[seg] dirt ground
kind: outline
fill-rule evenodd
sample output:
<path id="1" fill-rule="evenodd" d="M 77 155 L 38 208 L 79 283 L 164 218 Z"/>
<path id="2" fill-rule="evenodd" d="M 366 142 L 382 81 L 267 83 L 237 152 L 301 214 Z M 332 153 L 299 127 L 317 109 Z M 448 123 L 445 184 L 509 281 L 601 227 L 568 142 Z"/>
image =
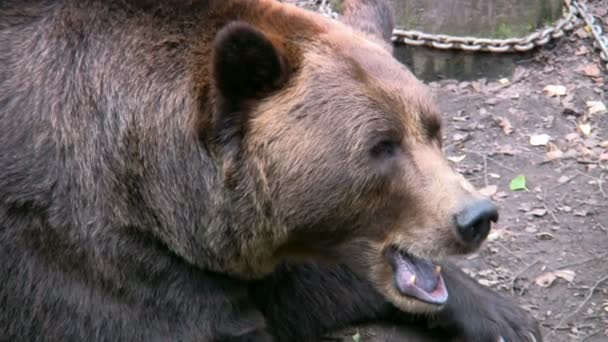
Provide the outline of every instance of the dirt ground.
<path id="1" fill-rule="evenodd" d="M 459 171 L 494 198 L 501 210 L 501 218 L 484 247 L 476 254 L 461 261 L 462 266 L 479 281 L 497 290 L 511 295 L 541 321 L 547 341 L 608 341 L 608 113 L 602 105 L 608 106 L 608 72 L 604 69 L 598 72 L 599 58 L 585 32 L 579 29 L 572 35 L 536 52 L 532 59 L 519 64 L 512 75 L 505 75 L 505 79 L 468 81 L 446 80 L 430 83 L 444 112 L 446 153 Z M 590 2 L 590 8 L 608 24 L 607 1 Z M 528 190 L 512 191 L 509 182 L 520 175 L 525 175 Z M 554 95 L 559 88 L 545 88 L 549 85 L 565 86 L 565 96 Z"/>
<path id="2" fill-rule="evenodd" d="M 465 80 L 445 79 L 428 82 L 435 94 L 444 115 L 445 152 L 457 169 L 498 203 L 502 216 L 484 247 L 478 253 L 462 259 L 460 263 L 466 271 L 485 285 L 511 296 L 541 321 L 546 341 L 608 341 L 608 113 L 601 105 L 608 106 L 608 72 L 600 66 L 598 56 L 587 33 L 580 29 L 529 55 L 515 66 L 510 74 Z M 588 5 L 603 21 L 608 31 L 608 2 L 604 0 L 590 1 Z M 511 180 L 521 175 L 526 178 L 526 189 L 515 191 L 510 189 Z M 344 341 L 353 341 L 352 336 L 345 336 Z"/>

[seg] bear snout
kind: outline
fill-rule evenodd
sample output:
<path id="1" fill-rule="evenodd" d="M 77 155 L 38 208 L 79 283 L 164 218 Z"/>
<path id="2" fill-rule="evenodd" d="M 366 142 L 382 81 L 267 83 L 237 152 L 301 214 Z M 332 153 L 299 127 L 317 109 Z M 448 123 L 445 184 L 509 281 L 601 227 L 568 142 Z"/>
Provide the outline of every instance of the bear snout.
<path id="1" fill-rule="evenodd" d="M 498 210 L 495 204 L 489 199 L 483 198 L 468 204 L 454 216 L 454 221 L 456 228 L 457 234 L 463 243 L 474 248 L 480 245 L 488 236 L 492 222 L 497 222 L 499 217 Z"/>

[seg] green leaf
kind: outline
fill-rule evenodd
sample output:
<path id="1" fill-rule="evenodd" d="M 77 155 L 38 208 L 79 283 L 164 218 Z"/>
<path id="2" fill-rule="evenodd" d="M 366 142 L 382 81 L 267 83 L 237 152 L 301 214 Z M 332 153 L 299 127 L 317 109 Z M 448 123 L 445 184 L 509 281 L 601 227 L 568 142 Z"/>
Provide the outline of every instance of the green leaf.
<path id="1" fill-rule="evenodd" d="M 518 175 L 517 177 L 513 179 L 510 183 L 510 190 L 515 191 L 524 190 L 528 191 L 528 189 L 526 186 L 526 177 L 523 175 Z"/>
<path id="2" fill-rule="evenodd" d="M 356 334 L 352 336 L 353 340 L 356 342 L 358 342 L 360 339 L 360 335 L 358 331 Z"/>

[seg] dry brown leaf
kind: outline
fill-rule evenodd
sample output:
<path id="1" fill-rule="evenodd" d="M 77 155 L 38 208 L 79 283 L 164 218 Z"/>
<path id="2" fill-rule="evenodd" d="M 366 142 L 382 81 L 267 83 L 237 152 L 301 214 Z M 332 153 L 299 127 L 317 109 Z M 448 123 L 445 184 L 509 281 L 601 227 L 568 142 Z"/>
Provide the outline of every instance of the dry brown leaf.
<path id="1" fill-rule="evenodd" d="M 579 134 L 577 133 L 570 133 L 566 135 L 565 138 L 568 142 L 571 142 L 579 138 Z"/>
<path id="2" fill-rule="evenodd" d="M 591 133 L 591 124 L 587 123 L 583 124 L 579 124 L 578 127 L 579 131 L 585 135 L 586 137 L 590 135 Z"/>
<path id="3" fill-rule="evenodd" d="M 454 133 L 453 140 L 456 141 L 462 141 L 468 139 L 470 135 L 467 133 L 456 133 L 455 135 Z"/>
<path id="4" fill-rule="evenodd" d="M 483 188 L 479 190 L 480 191 L 478 192 L 487 197 L 490 197 L 497 193 L 498 187 L 495 185 L 490 185 L 488 186 Z"/>
<path id="5" fill-rule="evenodd" d="M 503 117 L 498 117 L 497 120 L 499 125 L 502 129 L 504 134 L 506 135 L 510 135 L 513 131 L 513 128 L 509 120 Z"/>
<path id="6" fill-rule="evenodd" d="M 585 75 L 592 77 L 598 77 L 601 75 L 601 71 L 598 66 L 594 64 L 590 64 L 581 69 Z"/>
<path id="7" fill-rule="evenodd" d="M 497 149 L 497 153 L 507 155 L 515 155 L 520 153 L 520 151 L 515 149 L 511 145 L 507 144 L 508 145 L 503 145 L 498 147 Z"/>
<path id="8" fill-rule="evenodd" d="M 530 214 L 537 217 L 542 217 L 546 215 L 548 211 L 544 208 L 538 208 L 533 210 L 532 210 L 528 213 Z"/>
<path id="9" fill-rule="evenodd" d="M 572 282 L 573 282 L 575 277 L 575 273 L 574 271 L 565 269 L 566 270 L 560 270 L 553 272 L 556 277 L 563 279 L 571 283 Z"/>
<path id="10" fill-rule="evenodd" d="M 564 96 L 566 95 L 567 91 L 566 87 L 562 85 L 548 85 L 543 89 L 545 93 L 546 92 L 549 97 Z"/>
<path id="11" fill-rule="evenodd" d="M 540 287 L 546 288 L 550 287 L 553 284 L 557 277 L 551 272 L 547 272 L 540 275 L 535 279 L 535 283 Z"/>
<path id="12" fill-rule="evenodd" d="M 534 135 L 530 136 L 530 144 L 533 146 L 542 146 L 547 145 L 547 144 L 551 139 L 551 137 L 549 135 L 545 134 L 542 134 L 538 135 Z"/>
<path id="13" fill-rule="evenodd" d="M 577 56 L 585 55 L 589 53 L 589 51 L 586 46 L 582 45 L 584 46 L 579 47 L 575 53 L 576 57 Z"/>
<path id="14" fill-rule="evenodd" d="M 489 242 L 490 241 L 494 241 L 499 239 L 503 237 L 508 233 L 506 229 L 492 229 L 487 238 Z"/>
<path id="15" fill-rule="evenodd" d="M 588 37 L 589 35 L 589 34 L 585 29 L 584 27 L 581 27 L 574 32 L 577 37 L 583 39 Z"/>
<path id="16" fill-rule="evenodd" d="M 560 158 L 563 157 L 564 153 L 561 150 L 557 149 L 556 150 L 552 150 L 546 153 L 546 160 L 548 161 L 552 161 Z"/>
<path id="17" fill-rule="evenodd" d="M 601 113 L 606 112 L 607 109 L 605 104 L 603 102 L 599 101 L 590 101 L 586 102 L 588 109 L 589 114 L 592 115 L 597 113 Z"/>
<path id="18" fill-rule="evenodd" d="M 466 155 L 462 155 L 460 156 L 453 156 L 447 157 L 447 159 L 455 163 L 458 163 L 462 161 L 466 158 Z"/>
<path id="19" fill-rule="evenodd" d="M 551 240 L 555 237 L 553 235 L 547 232 L 538 232 L 540 233 L 536 234 L 537 239 L 542 240 Z"/>
<path id="20" fill-rule="evenodd" d="M 494 195 L 495 200 L 496 199 L 502 199 L 508 197 L 508 194 L 507 193 L 503 191 L 500 191 L 498 192 Z"/>

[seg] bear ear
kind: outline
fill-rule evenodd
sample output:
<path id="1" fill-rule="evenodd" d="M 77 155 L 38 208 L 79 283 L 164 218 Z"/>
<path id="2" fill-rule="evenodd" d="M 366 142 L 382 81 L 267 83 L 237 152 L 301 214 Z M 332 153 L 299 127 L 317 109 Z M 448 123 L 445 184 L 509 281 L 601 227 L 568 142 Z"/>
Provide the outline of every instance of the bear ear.
<path id="1" fill-rule="evenodd" d="M 285 68 L 283 59 L 275 45 L 263 32 L 244 22 L 233 22 L 225 26 L 217 33 L 214 43 L 212 73 L 216 87 L 226 106 L 230 107 L 223 110 L 240 111 L 246 102 L 260 98 L 269 92 L 278 88 L 283 82 L 285 78 Z"/>
<path id="2" fill-rule="evenodd" d="M 392 7 L 389 0 L 345 0 L 343 7 L 344 9 L 343 16 L 341 21 L 346 24 L 358 30 L 366 33 L 386 44 L 388 50 L 392 50 L 391 39 L 394 26 L 394 18 L 392 12 Z"/>

